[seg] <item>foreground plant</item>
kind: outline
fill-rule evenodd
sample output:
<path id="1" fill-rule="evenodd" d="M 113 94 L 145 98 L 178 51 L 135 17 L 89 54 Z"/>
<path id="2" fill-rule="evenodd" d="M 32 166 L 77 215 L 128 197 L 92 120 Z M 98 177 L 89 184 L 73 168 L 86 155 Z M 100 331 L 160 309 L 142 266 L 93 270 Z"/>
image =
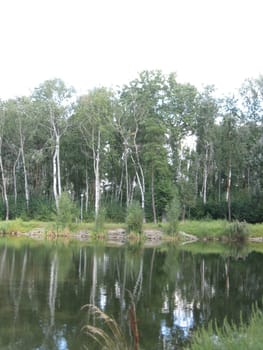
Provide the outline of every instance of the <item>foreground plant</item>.
<path id="1" fill-rule="evenodd" d="M 105 313 L 95 305 L 91 304 L 84 305 L 81 310 L 88 309 L 88 310 L 94 318 L 95 322 L 102 323 L 101 328 L 100 326 L 86 325 L 81 330 L 89 337 L 95 341 L 99 345 L 101 350 L 139 350 L 139 335 L 137 325 L 135 306 L 133 302 L 129 310 L 129 315 L 130 327 L 133 337 L 134 345 L 129 344 L 126 336 L 116 321 Z M 88 347 L 85 348 L 88 349 Z"/>
<path id="2" fill-rule="evenodd" d="M 203 328 L 198 332 L 194 335 L 193 342 L 189 350 L 261 350 L 263 342 L 263 334 L 262 330 L 263 324 L 263 315 L 261 310 L 257 309 L 253 312 L 250 321 L 248 325 L 244 324 L 241 319 L 241 325 L 238 327 L 229 323 L 225 321 L 222 328 L 215 327 L 215 330 L 211 325 L 207 330 Z"/>

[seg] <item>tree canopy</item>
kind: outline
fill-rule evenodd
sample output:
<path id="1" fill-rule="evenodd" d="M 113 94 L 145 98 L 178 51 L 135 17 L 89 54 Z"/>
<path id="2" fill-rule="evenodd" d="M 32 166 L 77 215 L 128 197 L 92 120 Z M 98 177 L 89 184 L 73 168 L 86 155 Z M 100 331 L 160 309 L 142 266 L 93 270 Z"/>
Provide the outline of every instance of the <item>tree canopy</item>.
<path id="1" fill-rule="evenodd" d="M 54 212 L 59 211 L 59 200 L 63 192 L 68 192 L 78 208 L 83 204 L 85 221 L 98 215 L 100 208 L 104 208 L 108 220 L 123 221 L 128 206 L 135 201 L 140 203 L 145 220 L 157 222 L 163 220 L 171 203 L 176 199 L 180 206 L 181 218 L 221 218 L 245 220 L 251 222 L 262 222 L 263 202 L 263 138 L 262 134 L 263 106 L 263 78 L 246 80 L 236 95 L 217 97 L 213 86 L 208 86 L 200 91 L 190 84 L 179 83 L 175 74 L 166 75 L 159 71 L 143 71 L 136 78 L 120 88 L 112 89 L 105 87 L 95 88 L 82 96 L 76 96 L 74 89 L 59 79 L 45 81 L 34 90 L 31 96 L 24 96 L 0 102 L 0 182 L 2 194 L 0 205 L 0 216 L 6 219 L 18 217 L 49 219 Z"/>

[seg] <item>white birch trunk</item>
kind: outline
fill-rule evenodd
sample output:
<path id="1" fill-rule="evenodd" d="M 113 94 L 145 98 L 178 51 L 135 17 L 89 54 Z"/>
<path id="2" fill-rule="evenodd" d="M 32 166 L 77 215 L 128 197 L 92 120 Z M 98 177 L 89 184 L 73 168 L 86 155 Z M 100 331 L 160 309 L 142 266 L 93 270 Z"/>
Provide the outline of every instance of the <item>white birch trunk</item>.
<path id="1" fill-rule="evenodd" d="M 100 200 L 100 176 L 99 172 L 100 154 L 100 130 L 98 130 L 97 148 L 95 150 L 95 146 L 93 142 L 93 157 L 94 167 L 95 185 L 95 217 L 97 218 L 99 212 Z M 94 131 L 93 133 L 93 141 L 94 139 Z"/>
<path id="2" fill-rule="evenodd" d="M 125 156 L 124 154 L 125 160 L 125 168 L 126 184 L 126 207 L 128 208 L 130 201 L 129 184 L 128 166 L 127 164 L 128 152 L 127 146 L 125 142 Z"/>
<path id="3" fill-rule="evenodd" d="M 25 159 L 24 146 L 24 141 L 22 131 L 22 125 L 21 118 L 19 118 L 19 125 L 20 143 L 20 151 L 22 159 L 24 176 L 24 185 L 25 191 L 26 205 L 27 211 L 29 208 L 29 202 L 30 198 L 29 194 L 28 177 L 26 165 Z"/>
<path id="4" fill-rule="evenodd" d="M 140 162 L 139 155 L 138 146 L 136 142 L 136 138 L 138 131 L 138 126 L 136 122 L 136 130 L 134 134 L 133 141 L 134 146 L 135 150 L 136 162 L 132 156 L 131 157 L 131 158 L 134 164 L 135 168 L 136 175 L 137 179 L 141 194 L 141 207 L 143 211 L 144 221 L 145 222 L 144 210 L 145 206 L 145 182 L 144 173 Z M 137 169 L 139 169 L 139 173 L 138 171 Z"/>
<path id="5" fill-rule="evenodd" d="M 15 208 L 16 210 L 17 204 L 17 186 L 16 173 L 16 169 L 17 165 L 20 155 L 20 148 L 19 151 L 17 159 L 15 161 L 13 168 L 13 177 L 14 193 Z"/>
<path id="6" fill-rule="evenodd" d="M 226 202 L 228 202 L 230 198 L 231 181 L 232 174 L 231 167 L 230 165 L 229 169 L 227 183 L 226 198 Z"/>
<path id="7" fill-rule="evenodd" d="M 231 221 L 231 200 L 230 196 L 231 186 L 232 173 L 231 168 L 231 163 L 229 166 L 229 170 L 227 182 L 227 184 L 226 199 L 228 206 L 228 220 Z"/>
<path id="8" fill-rule="evenodd" d="M 203 204 L 206 204 L 207 200 L 207 186 L 208 170 L 208 144 L 206 145 L 205 162 L 204 166 L 203 183 Z"/>
<path id="9" fill-rule="evenodd" d="M 56 136 L 56 152 L 57 170 L 57 180 L 58 192 L 58 196 L 60 197 L 62 192 L 61 187 L 61 177 L 60 160 L 60 137 L 57 133 Z"/>
<path id="10" fill-rule="evenodd" d="M 30 197 L 29 192 L 28 179 L 27 170 L 25 162 L 25 159 L 24 150 L 22 146 L 21 151 L 22 160 L 23 164 L 24 178 L 25 193 L 26 203 L 27 210 L 29 209 L 29 205 Z"/>
<path id="11" fill-rule="evenodd" d="M 53 193 L 55 201 L 55 203 L 57 211 L 59 210 L 59 201 L 57 189 L 57 162 L 56 149 L 53 155 Z"/>

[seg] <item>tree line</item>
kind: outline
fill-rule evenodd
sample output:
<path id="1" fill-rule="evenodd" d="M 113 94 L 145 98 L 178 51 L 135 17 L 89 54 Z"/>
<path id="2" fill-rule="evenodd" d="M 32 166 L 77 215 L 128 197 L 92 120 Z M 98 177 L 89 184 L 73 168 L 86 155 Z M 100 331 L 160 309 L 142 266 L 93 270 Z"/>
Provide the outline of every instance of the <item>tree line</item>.
<path id="1" fill-rule="evenodd" d="M 263 136 L 262 132 L 263 110 L 263 77 L 245 80 L 237 94 L 216 98 L 214 86 L 206 86 L 200 91 L 194 85 L 178 83 L 175 73 L 166 75 L 159 71 L 143 71 L 134 80 L 119 88 L 98 87 L 81 96 L 77 96 L 73 88 L 68 86 L 60 79 L 47 80 L 34 89 L 31 95 L 0 101 L 0 181 L 2 197 L 0 204 L 1 217 L 7 220 L 14 217 L 49 219 L 59 210 L 61 196 L 65 191 L 77 206 L 76 219 L 91 220 L 103 209 L 108 220 L 119 221 L 124 220 L 127 208 L 135 201 L 139 202 L 147 221 L 158 222 L 165 219 L 168 205 L 175 199 L 180 207 L 181 218 L 220 218 L 244 220 L 251 222 L 262 222 L 263 198 L 262 192 L 263 152 Z"/>

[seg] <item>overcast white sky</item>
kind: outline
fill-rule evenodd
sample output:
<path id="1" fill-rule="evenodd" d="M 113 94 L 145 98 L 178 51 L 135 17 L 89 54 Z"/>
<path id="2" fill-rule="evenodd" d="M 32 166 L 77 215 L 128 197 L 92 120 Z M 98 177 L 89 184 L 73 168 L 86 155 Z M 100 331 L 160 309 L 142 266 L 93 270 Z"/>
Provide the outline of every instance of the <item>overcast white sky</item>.
<path id="1" fill-rule="evenodd" d="M 0 0 L 0 41 L 1 45 L 0 64 L 0 98 L 4 99 L 29 93 L 44 80 L 56 77 L 63 79 L 67 84 L 73 85 L 80 94 L 96 86 L 113 86 L 127 83 L 136 77 L 137 73 L 145 69 L 161 69 L 165 73 L 176 72 L 179 81 L 191 83 L 199 87 L 203 84 L 214 84 L 221 91 L 226 93 L 241 85 L 242 81 L 248 77 L 258 77 L 263 71 L 262 19 L 263 7 L 263 0 Z"/>

